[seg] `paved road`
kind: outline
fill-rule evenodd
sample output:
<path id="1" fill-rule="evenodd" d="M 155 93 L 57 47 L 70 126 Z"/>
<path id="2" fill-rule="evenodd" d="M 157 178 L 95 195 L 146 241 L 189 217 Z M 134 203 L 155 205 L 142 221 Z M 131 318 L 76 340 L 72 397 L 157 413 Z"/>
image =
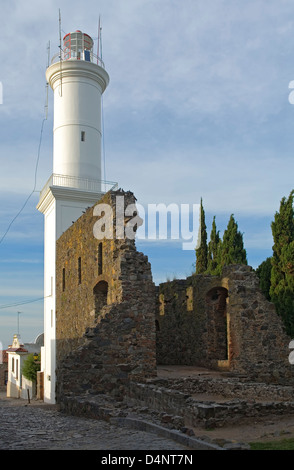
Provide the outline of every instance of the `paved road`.
<path id="1" fill-rule="evenodd" d="M 26 400 L 18 399 L 8 399 L 1 393 L 0 398 L 0 449 L 5 450 L 98 450 L 180 450 L 185 451 L 187 448 L 171 440 L 141 431 L 131 430 L 101 421 L 65 415 L 59 412 L 56 407 L 35 401 L 28 404 Z"/>

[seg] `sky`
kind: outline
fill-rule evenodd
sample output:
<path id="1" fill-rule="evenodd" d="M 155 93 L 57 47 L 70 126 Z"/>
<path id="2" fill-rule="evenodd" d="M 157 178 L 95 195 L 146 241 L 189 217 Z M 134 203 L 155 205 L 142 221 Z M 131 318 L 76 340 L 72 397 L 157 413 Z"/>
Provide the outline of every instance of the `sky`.
<path id="1" fill-rule="evenodd" d="M 59 50 L 59 8 L 62 34 L 79 29 L 90 35 L 97 43 L 99 15 L 102 23 L 102 50 L 105 66 L 110 76 L 110 83 L 103 96 L 103 157 L 105 161 L 105 179 L 116 182 L 124 189 L 133 191 L 139 204 L 199 204 L 202 197 L 209 237 L 214 215 L 221 235 L 233 213 L 243 237 L 249 263 L 254 269 L 272 253 L 271 223 L 283 197 L 287 197 L 294 186 L 294 107 L 291 103 L 289 83 L 294 79 L 294 4 L 292 0 L 86 0 L 81 4 L 73 0 L 46 1 L 1 0 L 0 83 L 0 162 L 0 342 L 5 349 L 18 329 L 23 342 L 32 342 L 43 329 L 43 216 L 36 208 L 40 191 L 52 172 L 53 92 L 48 89 L 48 114 L 46 119 L 45 108 L 47 90 L 45 72 L 48 61 L 48 46 L 50 42 L 50 58 Z M 137 247 L 149 257 L 155 284 L 174 278 L 185 278 L 193 272 L 195 261 L 195 250 L 183 250 L 180 240 L 137 240 Z M 15 217 L 32 194 L 20 215 Z"/>

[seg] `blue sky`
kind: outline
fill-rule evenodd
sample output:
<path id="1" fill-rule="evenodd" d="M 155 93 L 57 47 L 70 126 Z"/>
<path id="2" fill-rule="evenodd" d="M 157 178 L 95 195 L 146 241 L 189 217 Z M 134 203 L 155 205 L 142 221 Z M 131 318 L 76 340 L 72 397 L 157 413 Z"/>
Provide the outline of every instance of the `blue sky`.
<path id="1" fill-rule="evenodd" d="M 213 215 L 222 235 L 232 212 L 243 234 L 249 264 L 256 268 L 272 251 L 271 222 L 283 196 L 288 196 L 293 187 L 294 106 L 289 103 L 289 82 L 294 79 L 294 5 L 292 0 L 147 0 L 85 0 L 82 5 L 75 1 L 1 0 L 0 80 L 3 88 L 3 102 L 0 106 L 0 238 L 34 187 L 34 174 L 44 110 L 46 83 L 47 45 L 50 40 L 51 56 L 57 52 L 59 43 L 58 12 L 60 7 L 63 34 L 79 28 L 97 39 L 98 18 L 102 18 L 103 58 L 111 80 L 103 99 L 106 180 L 118 181 L 120 187 L 133 191 L 141 204 L 156 203 L 199 203 L 202 196 L 209 234 Z M 41 301 L 17 306 L 16 304 L 43 297 L 43 216 L 36 209 L 39 195 L 36 191 L 0 245 L 0 341 L 5 348 L 10 343 L 17 328 L 17 312 L 20 311 L 20 333 L 25 342 L 33 340 L 43 329 L 43 307 Z M 194 251 L 183 251 L 180 242 L 139 241 L 137 247 L 150 257 L 155 282 L 191 274 L 195 260 Z M 52 91 L 49 89 L 49 115 L 44 127 L 37 177 L 37 190 L 41 190 L 52 171 Z"/>

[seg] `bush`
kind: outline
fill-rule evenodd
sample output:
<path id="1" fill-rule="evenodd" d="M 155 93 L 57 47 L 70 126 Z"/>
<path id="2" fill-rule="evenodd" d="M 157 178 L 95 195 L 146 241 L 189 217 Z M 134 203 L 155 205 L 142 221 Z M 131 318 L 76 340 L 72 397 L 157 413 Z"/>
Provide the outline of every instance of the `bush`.
<path id="1" fill-rule="evenodd" d="M 37 360 L 34 359 L 34 355 L 30 354 L 24 362 L 23 365 L 22 371 L 22 375 L 27 379 L 32 381 L 36 381 L 37 375 L 37 373 L 40 369 L 40 358 L 39 354 Z"/>

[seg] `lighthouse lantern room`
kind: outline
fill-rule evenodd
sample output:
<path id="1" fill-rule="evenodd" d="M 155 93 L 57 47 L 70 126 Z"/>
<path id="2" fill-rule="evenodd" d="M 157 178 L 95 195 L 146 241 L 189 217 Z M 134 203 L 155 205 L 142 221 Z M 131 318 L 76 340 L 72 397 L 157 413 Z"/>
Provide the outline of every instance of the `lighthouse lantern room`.
<path id="1" fill-rule="evenodd" d="M 66 34 L 63 39 L 63 52 L 65 60 L 74 59 L 91 61 L 93 57 L 93 48 L 94 42 L 90 36 L 78 30 L 71 33 Z"/>

